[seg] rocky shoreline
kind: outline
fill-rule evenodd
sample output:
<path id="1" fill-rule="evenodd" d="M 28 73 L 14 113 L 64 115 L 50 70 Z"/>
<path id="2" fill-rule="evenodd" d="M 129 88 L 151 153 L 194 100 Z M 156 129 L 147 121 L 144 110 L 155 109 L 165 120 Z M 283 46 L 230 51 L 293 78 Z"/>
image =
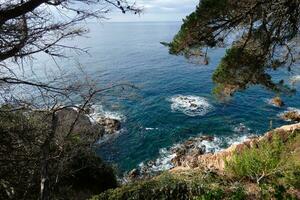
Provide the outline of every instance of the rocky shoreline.
<path id="1" fill-rule="evenodd" d="M 226 149 L 216 153 L 206 153 L 197 156 L 191 159 L 191 157 L 187 156 L 181 158 L 182 162 L 178 165 L 170 170 L 172 173 L 177 171 L 195 169 L 199 168 L 207 170 L 213 170 L 222 173 L 225 167 L 225 161 L 230 160 L 232 156 L 235 151 L 242 151 L 246 148 L 257 148 L 258 143 L 263 140 L 271 140 L 274 133 L 278 133 L 283 139 L 288 137 L 287 136 L 297 130 L 300 130 L 300 123 L 296 123 L 298 124 L 287 125 L 280 127 L 266 133 L 262 136 L 252 137 L 241 143 L 232 145 Z"/>
<path id="2" fill-rule="evenodd" d="M 212 142 L 215 138 L 212 136 L 203 136 L 192 138 L 186 141 L 171 148 L 170 151 L 172 154 L 171 160 L 172 166 L 168 171 L 176 173 L 178 171 L 194 169 L 201 169 L 223 173 L 225 166 L 225 160 L 229 160 L 235 151 L 241 151 L 246 148 L 257 148 L 258 143 L 263 140 L 272 138 L 273 133 L 279 133 L 283 135 L 286 135 L 300 129 L 300 123 L 296 123 L 298 124 L 286 125 L 273 130 L 266 133 L 262 136 L 250 136 L 244 141 L 238 144 L 234 144 L 227 148 L 218 152 L 209 152 L 206 147 L 202 142 Z M 124 182 L 129 182 L 146 179 L 150 178 L 159 174 L 164 171 L 154 171 L 152 170 L 156 165 L 155 161 L 149 161 L 141 167 L 134 169 L 127 173 L 124 177 Z"/>

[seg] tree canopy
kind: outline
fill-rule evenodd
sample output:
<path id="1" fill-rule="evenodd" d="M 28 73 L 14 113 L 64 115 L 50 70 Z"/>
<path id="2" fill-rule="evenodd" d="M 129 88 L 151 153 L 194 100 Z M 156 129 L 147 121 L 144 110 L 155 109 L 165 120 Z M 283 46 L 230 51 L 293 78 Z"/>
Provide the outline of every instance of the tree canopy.
<path id="1" fill-rule="evenodd" d="M 96 156 L 93 148 L 103 133 L 103 127 L 93 125 L 86 115 L 89 105 L 99 96 L 116 88 L 133 87 L 128 84 L 115 84 L 105 87 L 98 87 L 89 79 L 81 81 L 74 76 L 71 81 L 67 74 L 60 75 L 56 74 L 35 80 L 31 75 L 24 75 L 17 70 L 24 72 L 29 69 L 34 76 L 35 72 L 28 61 L 45 54 L 53 59 L 57 65 L 56 58 L 67 58 L 66 50 L 73 50 L 77 52 L 86 52 L 85 50 L 72 44 L 68 46 L 64 40 L 83 35 L 87 30 L 83 22 L 89 18 L 104 19 L 111 8 L 117 8 L 121 13 L 131 12 L 135 14 L 142 12 L 135 4 L 125 0 L 0 0 L 0 139 L 0 199 L 85 199 L 92 195 L 117 185 L 113 169 L 105 164 Z M 83 126 L 80 121 L 85 122 L 87 127 Z"/>
<path id="2" fill-rule="evenodd" d="M 275 69 L 284 66 L 291 70 L 291 68 L 298 58 L 298 42 L 300 15 L 300 1 L 296 0 L 201 0 L 195 11 L 185 18 L 180 30 L 169 45 L 170 54 L 183 55 L 187 57 L 201 56 L 207 64 L 207 48 L 222 47 L 226 45 L 230 45 L 213 75 L 213 80 L 216 85 L 214 92 L 219 95 L 231 95 L 238 90 L 242 90 L 254 84 L 259 84 L 278 93 L 281 92 L 291 92 L 293 91 L 284 84 L 284 81 L 274 82 L 268 73 L 268 69 Z M 233 38 L 234 42 L 230 42 Z"/>

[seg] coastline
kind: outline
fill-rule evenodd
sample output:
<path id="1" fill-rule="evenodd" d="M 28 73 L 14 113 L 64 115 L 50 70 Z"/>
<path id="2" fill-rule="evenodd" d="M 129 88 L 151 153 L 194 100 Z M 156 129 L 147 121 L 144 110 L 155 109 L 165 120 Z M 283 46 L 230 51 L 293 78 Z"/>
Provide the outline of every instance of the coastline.
<path id="1" fill-rule="evenodd" d="M 283 135 L 287 135 L 293 133 L 297 130 L 300 130 L 300 123 L 294 123 L 296 124 L 286 125 L 279 127 L 267 132 L 262 136 L 258 136 L 251 138 L 249 138 L 243 142 L 238 144 L 234 144 L 225 149 L 215 153 L 204 153 L 203 155 L 199 155 L 196 159 L 198 164 L 196 166 L 190 162 L 195 162 L 195 160 L 187 157 L 186 158 L 184 163 L 169 170 L 170 172 L 175 173 L 179 171 L 184 171 L 192 169 L 199 169 L 199 168 L 207 170 L 214 170 L 220 173 L 223 173 L 225 168 L 225 162 L 231 159 L 235 151 L 241 151 L 246 148 L 256 148 L 258 143 L 263 140 L 270 139 L 274 133 L 279 133 Z"/>

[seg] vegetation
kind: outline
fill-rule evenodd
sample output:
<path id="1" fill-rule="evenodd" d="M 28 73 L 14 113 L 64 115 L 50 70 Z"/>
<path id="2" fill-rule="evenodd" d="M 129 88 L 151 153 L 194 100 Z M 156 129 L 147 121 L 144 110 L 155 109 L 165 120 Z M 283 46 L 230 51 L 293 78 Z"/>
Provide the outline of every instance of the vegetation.
<path id="1" fill-rule="evenodd" d="M 184 173 L 172 174 L 167 172 L 151 180 L 133 183 L 114 190 L 110 190 L 92 198 L 94 200 L 114 200 L 147 199 L 180 199 L 184 200 L 189 199 L 209 200 L 218 199 L 232 199 L 233 196 L 236 199 L 244 199 L 244 192 L 243 188 L 228 182 L 228 180 L 224 179 L 217 174 L 213 173 L 204 173 L 200 171 L 191 171 Z M 228 188 L 227 185 L 232 184 L 232 186 Z"/>
<path id="2" fill-rule="evenodd" d="M 80 82 L 75 74 L 67 74 L 59 64 L 63 58 L 68 57 L 68 52 L 73 51 L 77 53 L 87 53 L 84 48 L 71 45 L 67 45 L 66 39 L 70 39 L 88 33 L 82 22 L 90 18 L 103 19 L 110 9 L 115 8 L 123 13 L 130 12 L 136 14 L 142 11 L 134 3 L 130 4 L 125 0 L 1 0 L 0 13 L 0 135 L 0 199 L 39 199 L 43 200 L 56 199 L 86 199 L 89 195 L 99 193 L 106 189 L 116 186 L 116 179 L 111 168 L 105 165 L 93 152 L 93 148 L 102 128 L 96 127 L 97 132 L 82 128 L 78 132 L 78 127 L 83 119 L 83 115 L 88 106 L 105 92 L 118 88 L 125 89 L 129 85 L 121 84 L 113 84 L 104 88 L 98 88 L 91 79 L 87 78 Z M 45 69 L 45 75 L 39 73 L 44 70 L 39 67 L 35 68 L 33 60 L 43 56 L 50 58 L 58 70 L 53 74 Z M 77 108 L 77 112 L 69 117 L 69 121 L 62 120 L 62 112 Z"/>
<path id="3" fill-rule="evenodd" d="M 0 153 L 1 157 L 0 174 L 0 199 L 39 199 L 40 177 L 42 148 L 43 142 L 51 131 L 50 127 L 51 123 L 47 123 L 51 118 L 43 114 L 39 114 L 21 111 L 0 113 L 0 128 L 1 144 Z M 48 161 L 51 165 L 47 168 L 47 172 L 51 190 L 51 197 L 58 199 L 83 199 L 88 197 L 93 194 L 97 194 L 107 189 L 118 186 L 113 169 L 102 162 L 95 154 L 91 147 L 91 141 L 86 139 L 97 138 L 92 132 L 88 132 L 82 131 L 81 133 L 77 132 L 75 141 L 73 134 L 72 137 L 66 137 L 66 132 L 57 132 L 54 137 L 50 147 Z"/>
<path id="4" fill-rule="evenodd" d="M 286 66 L 290 71 L 292 64 L 298 60 L 297 52 L 300 16 L 300 3 L 296 0 L 268 0 L 264 1 L 258 0 L 201 0 L 195 11 L 185 18 L 181 29 L 168 46 L 172 54 L 182 54 L 189 58 L 199 57 L 204 59 L 204 63 L 208 64 L 207 53 L 208 48 L 221 47 L 230 46 L 213 76 L 213 80 L 216 85 L 215 94 L 222 96 L 228 96 L 239 90 L 243 90 L 254 84 L 259 84 L 277 93 L 282 92 L 289 93 L 294 91 L 288 88 L 283 81 L 275 82 L 271 80 L 271 76 L 266 72 L 270 69 L 276 69 L 281 66 Z"/>
<path id="5" fill-rule="evenodd" d="M 298 133 L 294 133 L 287 138 L 287 141 L 278 135 L 275 135 L 272 139 L 272 141 L 265 140 L 260 142 L 257 148 L 249 148 L 235 154 L 231 160 L 227 162 L 227 168 L 228 172 L 232 174 L 237 178 L 244 179 L 248 179 L 252 181 L 256 181 L 257 183 L 270 181 L 279 182 L 279 180 L 284 181 L 286 185 L 292 186 L 300 189 L 300 176 L 300 148 L 299 150 L 300 142 L 300 136 Z M 291 179 L 297 182 L 290 182 Z"/>
<path id="6" fill-rule="evenodd" d="M 273 133 L 273 136 L 258 142 L 256 147 L 246 148 L 235 152 L 232 158 L 227 161 L 225 170 L 222 174 L 212 171 L 206 171 L 201 169 L 173 172 L 169 172 L 149 180 L 129 184 L 116 189 L 112 189 L 92 198 L 94 200 L 108 200 L 112 199 L 116 200 L 135 199 L 197 199 L 201 200 L 220 199 L 293 199 L 299 198 L 298 194 L 300 187 L 300 130 L 289 134 L 284 132 Z"/>

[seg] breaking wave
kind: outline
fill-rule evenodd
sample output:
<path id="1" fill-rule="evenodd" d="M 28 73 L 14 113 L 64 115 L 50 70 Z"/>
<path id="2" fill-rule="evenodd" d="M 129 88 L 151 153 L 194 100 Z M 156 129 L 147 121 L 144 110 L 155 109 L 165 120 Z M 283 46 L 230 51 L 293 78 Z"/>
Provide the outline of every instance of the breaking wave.
<path id="1" fill-rule="evenodd" d="M 227 148 L 232 145 L 242 143 L 249 139 L 249 137 L 254 135 L 251 130 L 251 129 L 242 123 L 232 127 L 234 134 L 229 136 L 214 136 L 214 140 L 195 140 L 195 146 L 202 147 L 200 146 L 205 146 L 205 153 L 213 153 L 221 151 Z M 159 155 L 157 159 L 152 161 L 146 162 L 148 163 L 142 162 L 139 167 L 143 173 L 147 173 L 149 174 L 163 171 L 171 169 L 176 166 L 172 163 L 172 159 L 176 157 L 176 153 L 172 150 L 183 144 L 178 143 L 169 148 L 163 148 L 159 150 Z M 201 135 L 197 136 L 201 138 Z"/>
<path id="2" fill-rule="evenodd" d="M 300 75 L 295 75 L 291 77 L 290 80 L 289 80 L 292 85 L 294 85 L 299 82 L 300 82 Z"/>
<path id="3" fill-rule="evenodd" d="M 104 118 L 115 119 L 120 121 L 124 121 L 126 120 L 125 116 L 118 112 L 114 112 L 110 111 L 104 109 L 102 105 L 94 105 L 92 106 L 91 107 L 91 111 L 89 115 L 89 117 L 92 122 L 96 122 L 98 118 Z"/>
<path id="4" fill-rule="evenodd" d="M 208 100 L 205 98 L 203 97 L 188 95 L 189 96 L 177 95 L 170 99 L 171 103 L 171 107 L 172 111 L 176 112 L 177 111 L 181 112 L 189 116 L 193 116 L 191 117 L 198 116 L 202 116 L 206 114 L 212 110 L 213 108 L 213 106 L 209 104 Z"/>

